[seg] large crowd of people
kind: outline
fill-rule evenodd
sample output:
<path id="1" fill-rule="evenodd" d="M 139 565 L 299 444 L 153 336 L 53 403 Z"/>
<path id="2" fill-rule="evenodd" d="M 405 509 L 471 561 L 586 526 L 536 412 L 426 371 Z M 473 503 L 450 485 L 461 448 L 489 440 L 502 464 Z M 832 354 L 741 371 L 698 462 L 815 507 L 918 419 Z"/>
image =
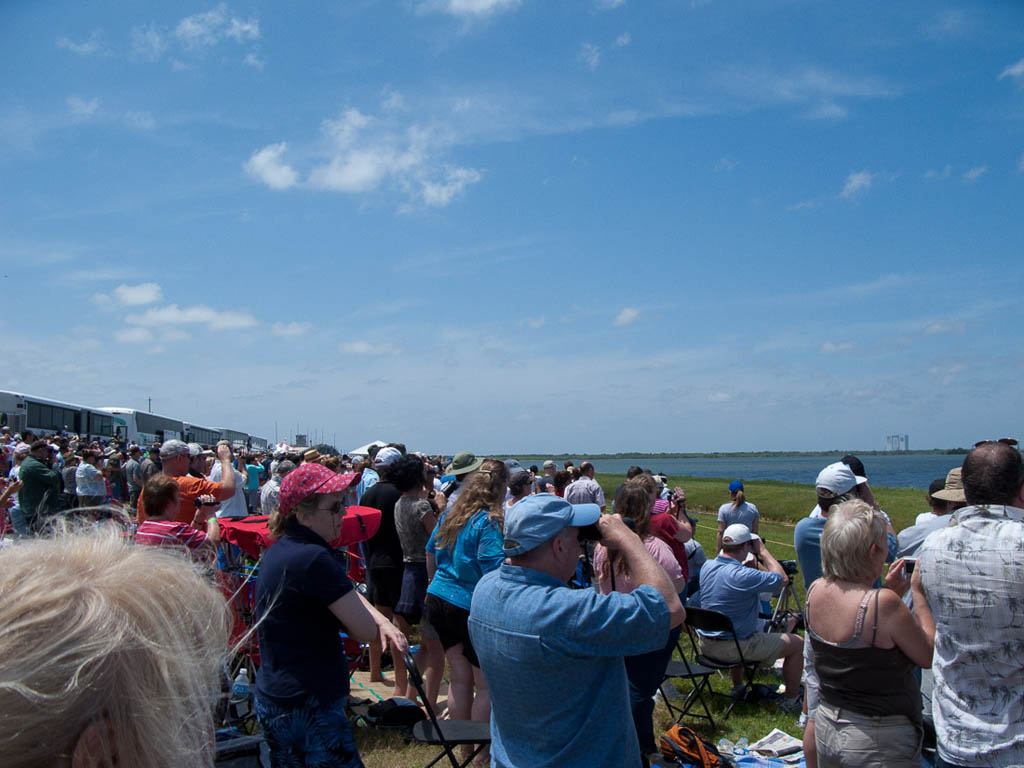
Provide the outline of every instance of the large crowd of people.
<path id="1" fill-rule="evenodd" d="M 448 681 L 447 716 L 490 723 L 491 748 L 464 754 L 499 767 L 577 764 L 581 755 L 601 755 L 601 765 L 647 766 L 657 750 L 653 708 L 690 605 L 724 615 L 733 631 L 697 633 L 698 653 L 733 670 L 733 697 L 747 694 L 740 662 L 782 663 L 782 712 L 805 712 L 804 751 L 808 766 L 918 766 L 928 734 L 934 733 L 936 766 L 1024 766 L 1024 463 L 1014 441 L 984 441 L 928 490 L 928 510 L 900 532 L 879 507 L 859 458 L 850 455 L 823 468 L 815 481 L 815 507 L 794 529 L 794 546 L 807 589 L 804 636 L 791 616 L 779 627 L 765 621 L 766 599 L 791 586 L 792 575 L 757 532 L 761 513 L 736 479 L 717 513 L 716 551 L 706 555 L 693 535 L 698 519 L 687 509 L 685 490 L 635 466 L 615 491 L 610 512 L 593 463 L 533 466 L 460 452 L 451 458 L 413 453 L 397 442 L 351 457 L 283 446 L 268 453 L 170 440 L 148 446 L 78 442 L 72 435 L 12 434 L 5 427 L 0 439 L 0 470 L 7 479 L 0 505 L 12 527 L 0 555 L 0 714 L 0 751 L 15 765 L 35 765 L 40 735 L 57 726 L 68 738 L 52 742 L 54 759 L 76 765 L 207 765 L 212 755 L 212 715 L 228 645 L 228 612 L 206 571 L 229 519 L 263 514 L 273 542 L 260 561 L 254 600 L 261 662 L 255 682 L 255 711 L 275 766 L 362 766 L 348 718 L 349 672 L 343 637 L 368 644 L 370 679 L 382 683 L 390 651 L 395 696 L 417 698 L 400 659 L 414 636 L 429 707 L 436 708 L 443 679 Z M 348 553 L 335 548 L 348 506 L 380 509 L 380 530 Z M 137 728 L 162 721 L 161 754 L 141 756 Z M 350 581 L 349 556 L 365 565 L 365 592 Z"/>

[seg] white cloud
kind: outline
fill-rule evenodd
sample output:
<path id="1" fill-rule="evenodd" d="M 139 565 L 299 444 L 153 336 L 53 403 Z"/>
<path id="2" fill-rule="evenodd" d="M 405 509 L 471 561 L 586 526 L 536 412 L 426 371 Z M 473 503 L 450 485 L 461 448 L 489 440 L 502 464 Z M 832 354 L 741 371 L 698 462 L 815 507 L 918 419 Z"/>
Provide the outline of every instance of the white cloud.
<path id="1" fill-rule="evenodd" d="M 253 52 L 249 52 L 243 59 L 243 63 L 249 66 L 262 71 L 265 66 L 265 61 L 259 58 L 258 55 Z"/>
<path id="2" fill-rule="evenodd" d="M 543 327 L 547 324 L 547 318 L 543 315 L 538 317 L 533 317 L 525 318 L 520 324 L 533 329 L 539 329 Z"/>
<path id="3" fill-rule="evenodd" d="M 129 111 L 122 114 L 123 121 L 129 126 L 144 131 L 152 131 L 156 126 L 156 121 L 153 115 L 147 111 Z"/>
<path id="4" fill-rule="evenodd" d="M 339 350 L 344 354 L 360 356 L 392 356 L 397 355 L 401 352 L 400 348 L 389 342 L 376 343 L 372 343 L 362 340 L 357 341 L 344 342 L 339 345 Z"/>
<path id="5" fill-rule="evenodd" d="M 183 18 L 175 28 L 174 34 L 186 49 L 196 49 L 213 46 L 222 40 L 229 38 L 239 43 L 260 38 L 259 19 L 251 18 L 245 20 L 229 15 L 227 6 L 223 2 L 212 9 Z"/>
<path id="6" fill-rule="evenodd" d="M 454 197 L 471 184 L 479 182 L 483 175 L 475 169 L 454 167 L 447 169 L 443 181 L 433 181 L 425 180 L 421 182 L 422 188 L 422 197 L 424 204 L 430 207 L 446 207 Z"/>
<path id="7" fill-rule="evenodd" d="M 708 395 L 708 401 L 714 403 L 723 403 L 731 401 L 733 396 L 730 393 L 722 392 L 715 392 Z"/>
<path id="8" fill-rule="evenodd" d="M 805 200 L 807 201 L 802 201 L 789 205 L 786 210 L 791 212 L 812 209 L 820 206 L 820 201 L 814 200 Z"/>
<path id="9" fill-rule="evenodd" d="M 923 330 L 924 335 L 931 335 L 957 332 L 963 330 L 964 326 L 962 321 L 949 322 L 945 321 L 935 321 L 926 326 Z"/>
<path id="10" fill-rule="evenodd" d="M 507 11 L 514 9 L 520 5 L 521 0 L 426 0 L 418 6 L 419 12 L 441 12 L 460 17 L 480 17 L 495 13 Z"/>
<path id="11" fill-rule="evenodd" d="M 734 170 L 739 165 L 739 161 L 729 155 L 721 157 L 714 167 L 714 172 L 721 172 L 723 171 L 728 172 Z"/>
<path id="12" fill-rule="evenodd" d="M 395 90 L 389 88 L 385 89 L 381 103 L 381 108 L 386 111 L 402 111 L 406 109 L 405 100 L 401 93 Z"/>
<path id="13" fill-rule="evenodd" d="M 988 171 L 988 167 L 984 165 L 980 166 L 974 167 L 964 172 L 963 177 L 964 181 L 971 183 L 975 182 Z"/>
<path id="14" fill-rule="evenodd" d="M 820 350 L 822 354 L 835 354 L 853 349 L 855 345 L 854 342 L 847 342 L 835 343 L 831 341 L 826 341 L 821 346 Z"/>
<path id="15" fill-rule="evenodd" d="M 308 332 L 312 327 L 310 323 L 306 322 L 301 322 L 293 321 L 288 323 L 274 322 L 271 328 L 271 334 L 283 337 L 295 337 L 300 336 Z"/>
<path id="16" fill-rule="evenodd" d="M 935 18 L 924 27 L 925 36 L 934 40 L 949 40 L 961 37 L 967 30 L 970 25 L 970 19 L 966 13 L 960 10 L 948 10 L 938 13 Z"/>
<path id="17" fill-rule="evenodd" d="M 134 325 L 149 327 L 171 326 L 193 324 L 202 324 L 218 330 L 228 330 L 250 328 L 257 324 L 255 319 L 246 312 L 219 311 L 203 305 L 180 308 L 176 303 L 159 308 L 151 308 L 140 314 L 126 316 L 125 321 Z"/>
<path id="18" fill-rule="evenodd" d="M 120 284 L 114 289 L 114 295 L 120 304 L 127 306 L 140 306 L 160 301 L 162 297 L 162 291 L 160 285 L 156 283 L 151 282 L 135 285 Z"/>
<path id="19" fill-rule="evenodd" d="M 609 10 L 619 8 L 625 4 L 626 0 L 595 0 L 595 3 L 598 8 L 604 10 Z"/>
<path id="20" fill-rule="evenodd" d="M 813 119 L 826 120 L 844 120 L 848 115 L 848 110 L 844 107 L 830 100 L 825 100 L 807 112 L 806 116 Z"/>
<path id="21" fill-rule="evenodd" d="M 631 44 L 632 38 L 630 33 L 626 32 L 621 34 L 615 39 L 613 43 L 613 47 L 620 48 L 625 47 Z"/>
<path id="22" fill-rule="evenodd" d="M 843 188 L 838 196 L 843 199 L 854 199 L 864 195 L 870 188 L 873 182 L 874 176 L 871 172 L 864 171 L 850 173 L 847 178 Z"/>
<path id="23" fill-rule="evenodd" d="M 269 145 L 253 153 L 244 166 L 247 173 L 273 189 L 287 189 L 296 185 L 298 181 L 298 173 L 286 163 L 281 162 L 281 157 L 287 147 L 285 141 L 277 144 Z"/>
<path id="24" fill-rule="evenodd" d="M 166 43 L 160 30 L 153 25 L 145 25 L 131 29 L 131 45 L 133 56 L 148 61 L 156 61 L 161 58 L 167 47 Z"/>
<path id="25" fill-rule="evenodd" d="M 104 311 L 111 311 L 114 307 L 114 302 L 112 298 L 109 294 L 101 293 L 96 293 L 91 296 L 92 302 L 100 309 Z"/>
<path id="26" fill-rule="evenodd" d="M 120 329 L 114 333 L 115 340 L 122 343 L 147 343 L 153 340 L 153 335 L 149 329 L 142 327 L 134 327 L 128 328 Z"/>
<path id="27" fill-rule="evenodd" d="M 614 320 L 614 325 L 619 326 L 623 326 L 631 324 L 637 319 L 640 313 L 637 308 L 629 307 L 625 307 L 617 314 Z"/>
<path id="28" fill-rule="evenodd" d="M 589 43 L 583 43 L 577 56 L 577 60 L 586 66 L 591 70 L 595 70 L 599 66 L 601 55 L 600 48 L 596 45 Z"/>
<path id="29" fill-rule="evenodd" d="M 1016 79 L 1019 78 L 1024 78 L 1024 57 L 1015 63 L 1006 67 L 1000 74 L 998 79 L 1009 77 Z"/>
<path id="30" fill-rule="evenodd" d="M 95 116 L 100 106 L 100 102 L 98 98 L 87 99 L 77 96 L 71 96 L 66 99 L 69 114 L 72 118 L 82 120 L 90 119 Z"/>
<path id="31" fill-rule="evenodd" d="M 924 178 L 928 180 L 942 180 L 950 177 L 952 170 L 952 166 L 948 164 L 941 170 L 930 169 L 924 174 Z"/>
<path id="32" fill-rule="evenodd" d="M 101 51 L 102 47 L 101 37 L 99 31 L 95 29 L 87 40 L 81 43 L 77 43 L 66 37 L 62 36 L 56 40 L 56 47 L 67 50 L 79 55 L 90 55 Z"/>

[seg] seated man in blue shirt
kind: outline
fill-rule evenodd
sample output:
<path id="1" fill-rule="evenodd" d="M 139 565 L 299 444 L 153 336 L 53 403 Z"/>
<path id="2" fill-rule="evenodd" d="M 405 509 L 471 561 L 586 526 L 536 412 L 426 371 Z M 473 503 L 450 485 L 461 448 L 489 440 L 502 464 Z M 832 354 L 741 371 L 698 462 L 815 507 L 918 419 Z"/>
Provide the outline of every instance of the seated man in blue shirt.
<path id="1" fill-rule="evenodd" d="M 702 608 L 723 613 L 731 619 L 745 660 L 769 663 L 780 657 L 784 658 L 783 671 L 786 692 L 782 707 L 784 711 L 795 712 L 801 708 L 800 683 L 803 667 L 803 641 L 800 636 L 789 633 L 763 633 L 758 623 L 760 592 L 778 593 L 789 580 L 782 566 L 771 554 L 760 538 L 744 525 L 737 523 L 727 527 L 722 536 L 722 550 L 718 557 L 705 563 L 701 570 L 700 583 L 700 599 Z M 731 636 L 726 633 L 700 633 L 699 640 L 701 653 L 715 660 L 726 662 L 740 662 L 736 646 Z M 751 552 L 764 570 L 745 566 L 744 562 Z M 733 682 L 741 685 L 743 670 L 738 667 L 733 670 Z"/>
<path id="2" fill-rule="evenodd" d="M 650 652 L 665 647 L 670 629 L 682 624 L 685 614 L 669 577 L 618 515 L 601 516 L 596 504 L 573 505 L 550 493 L 524 497 L 508 511 L 504 526 L 505 564 L 484 576 L 474 589 L 469 624 L 471 638 L 491 694 L 491 766 L 527 768 L 559 767 L 597 759 L 600 764 L 638 768 L 643 762 L 631 712 L 624 656 Z M 574 573 L 581 550 L 581 530 L 622 554 L 637 588 L 633 592 L 602 595 L 590 589 L 572 590 L 565 585 Z"/>

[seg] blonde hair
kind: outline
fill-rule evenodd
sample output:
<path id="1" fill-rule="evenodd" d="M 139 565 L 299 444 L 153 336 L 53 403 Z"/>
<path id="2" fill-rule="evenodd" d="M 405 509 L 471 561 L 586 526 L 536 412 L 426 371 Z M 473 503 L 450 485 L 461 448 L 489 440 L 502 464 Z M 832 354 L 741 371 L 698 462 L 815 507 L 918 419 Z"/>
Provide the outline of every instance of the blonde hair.
<path id="1" fill-rule="evenodd" d="M 472 473 L 463 486 L 453 507 L 445 516 L 438 531 L 436 542 L 440 549 L 451 549 L 456 542 L 459 534 L 468 521 L 482 509 L 487 508 L 489 520 L 501 531 L 503 530 L 503 505 L 508 475 L 507 468 L 503 462 L 495 459 L 485 459 L 479 470 Z"/>
<path id="2" fill-rule="evenodd" d="M 316 511 L 319 503 L 317 493 L 312 493 L 301 501 L 287 513 L 283 512 L 278 508 L 274 509 L 268 517 L 268 529 L 272 537 L 276 539 L 283 535 L 287 521 L 293 517 L 297 518 L 306 516 Z"/>
<path id="3" fill-rule="evenodd" d="M 870 549 L 872 545 L 886 550 L 886 523 L 883 516 L 862 500 L 849 500 L 833 506 L 828 513 L 827 521 L 821 536 L 821 556 L 823 576 L 828 579 L 855 582 L 872 582 L 879 574 L 873 572 Z"/>
<path id="4" fill-rule="evenodd" d="M 104 764 L 166 768 L 213 764 L 214 709 L 221 692 L 222 669 L 228 652 L 229 617 L 224 599 L 188 562 L 172 552 L 128 544 L 113 525 L 103 530 L 34 540 L 0 551 L 0 711 L 3 715 L 0 743 L 5 768 L 69 764 L 78 738 L 88 726 L 100 725 Z"/>

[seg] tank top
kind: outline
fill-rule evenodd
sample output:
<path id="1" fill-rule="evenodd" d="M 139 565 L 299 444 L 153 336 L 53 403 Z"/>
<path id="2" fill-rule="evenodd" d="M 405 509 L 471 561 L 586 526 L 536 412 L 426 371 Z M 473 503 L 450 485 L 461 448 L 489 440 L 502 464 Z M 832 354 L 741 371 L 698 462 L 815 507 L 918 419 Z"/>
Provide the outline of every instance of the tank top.
<path id="1" fill-rule="evenodd" d="M 879 590 L 868 590 L 860 603 L 855 621 L 854 634 L 850 639 L 841 643 L 832 643 L 815 634 L 810 621 L 810 594 L 814 586 L 808 592 L 806 604 L 807 629 L 814 652 L 814 664 L 820 680 L 820 696 L 830 705 L 868 716 L 904 715 L 913 723 L 920 724 L 922 717 L 922 703 L 919 684 L 914 674 L 916 665 L 897 647 L 886 649 L 876 647 Z M 871 644 L 867 647 L 854 647 L 860 640 L 869 599 L 873 592 L 875 599 L 875 626 L 872 632 Z"/>

